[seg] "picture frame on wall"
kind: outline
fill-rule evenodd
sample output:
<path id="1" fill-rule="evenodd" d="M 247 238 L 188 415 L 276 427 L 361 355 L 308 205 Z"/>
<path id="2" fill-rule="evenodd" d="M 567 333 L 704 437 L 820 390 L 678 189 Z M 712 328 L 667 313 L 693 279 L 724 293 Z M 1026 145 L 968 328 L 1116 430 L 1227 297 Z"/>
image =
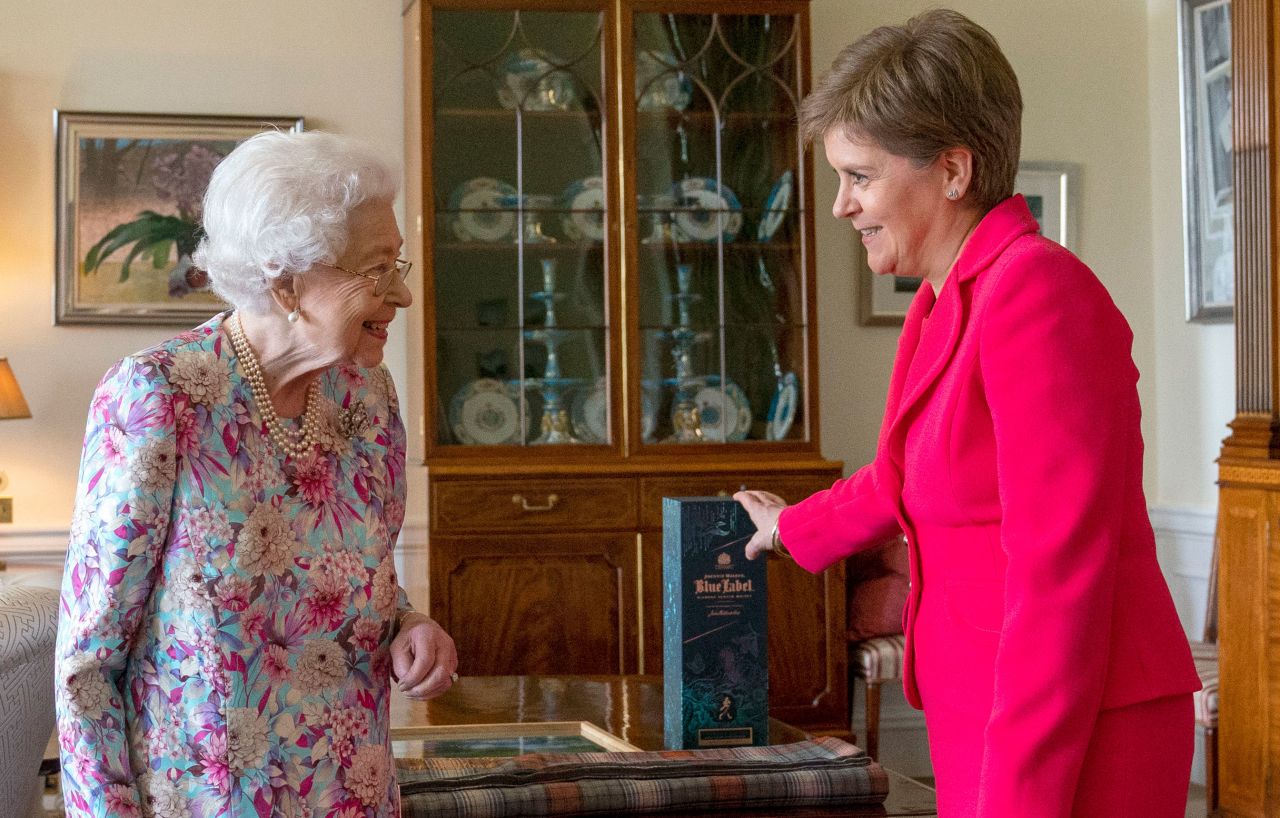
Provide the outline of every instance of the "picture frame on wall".
<path id="1" fill-rule="evenodd" d="M 263 130 L 302 131 L 305 120 L 296 116 L 228 116 L 55 111 L 56 167 L 56 210 L 55 325 L 94 324 L 195 326 L 224 307 L 208 289 L 207 275 L 191 265 L 191 255 L 200 237 L 200 206 L 212 170 L 239 142 Z"/>
<path id="2" fill-rule="evenodd" d="M 1179 11 L 1180 48 L 1179 60 L 1182 83 L 1182 142 L 1186 291 L 1186 320 L 1201 322 L 1232 321 L 1234 302 L 1233 194 L 1232 160 L 1231 43 L 1230 0 L 1180 0 Z"/>
<path id="3" fill-rule="evenodd" d="M 1044 236 L 1072 250 L 1078 247 L 1078 206 L 1081 171 L 1080 164 L 1068 162 L 1026 161 L 1020 163 L 1015 182 L 1015 192 L 1023 195 Z M 860 324 L 868 326 L 899 326 L 904 320 L 911 301 L 923 281 L 919 278 L 899 276 L 880 276 L 870 270 L 861 241 L 857 241 L 855 251 L 858 267 Z"/>

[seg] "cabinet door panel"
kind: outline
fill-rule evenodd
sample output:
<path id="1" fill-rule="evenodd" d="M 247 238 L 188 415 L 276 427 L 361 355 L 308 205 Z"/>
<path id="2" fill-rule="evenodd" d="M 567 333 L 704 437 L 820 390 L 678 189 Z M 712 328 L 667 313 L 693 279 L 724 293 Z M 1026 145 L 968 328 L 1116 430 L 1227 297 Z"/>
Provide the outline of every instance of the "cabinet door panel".
<path id="1" fill-rule="evenodd" d="M 634 534 L 483 537 L 435 537 L 431 538 L 432 615 L 447 629 L 458 645 L 461 672 L 472 675 L 550 674 L 617 674 L 637 671 L 637 566 Z"/>

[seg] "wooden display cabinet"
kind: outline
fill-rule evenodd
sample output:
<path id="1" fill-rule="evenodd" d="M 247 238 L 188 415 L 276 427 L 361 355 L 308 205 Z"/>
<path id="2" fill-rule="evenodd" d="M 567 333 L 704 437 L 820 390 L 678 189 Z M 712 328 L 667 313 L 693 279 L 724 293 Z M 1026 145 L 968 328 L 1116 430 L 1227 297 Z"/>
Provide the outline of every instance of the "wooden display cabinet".
<path id="1" fill-rule="evenodd" d="M 661 497 L 728 494 L 743 486 L 774 491 L 793 501 L 832 484 L 842 467 L 819 454 L 811 161 L 796 136 L 795 108 L 809 81 L 808 2 L 654 2 L 650 0 L 417 0 L 405 12 L 408 171 L 409 251 L 424 271 L 425 449 L 429 493 L 428 608 L 459 642 L 465 672 L 474 675 L 659 673 L 661 660 Z M 815 576 L 779 560 L 770 567 L 771 700 L 774 716 L 814 729 L 847 730 L 844 567 Z"/>

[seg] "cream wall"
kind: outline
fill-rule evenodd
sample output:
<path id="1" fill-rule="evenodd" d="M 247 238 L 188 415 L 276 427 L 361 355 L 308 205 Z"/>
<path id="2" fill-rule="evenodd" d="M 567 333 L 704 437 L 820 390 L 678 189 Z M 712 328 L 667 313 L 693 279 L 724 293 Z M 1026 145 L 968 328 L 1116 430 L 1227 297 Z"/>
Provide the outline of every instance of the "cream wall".
<path id="1" fill-rule="evenodd" d="M 167 335 L 169 330 L 51 326 L 53 248 L 52 109 L 222 113 L 303 114 L 309 126 L 358 134 L 397 161 L 403 144 L 399 0 L 235 0 L 178 7 L 153 1 L 7 3 L 0 15 L 0 217 L 0 355 L 10 356 L 36 418 L 0 423 L 0 465 L 11 477 L 18 523 L 3 532 L 64 530 L 71 505 L 83 420 L 92 386 L 112 361 Z M 1021 78 L 1026 104 L 1023 155 L 1029 159 L 1078 161 L 1083 167 L 1083 214 L 1079 252 L 1105 282 L 1135 329 L 1148 447 L 1147 482 L 1151 503 L 1210 510 L 1215 504 L 1212 461 L 1232 408 L 1231 327 L 1188 325 L 1182 319 L 1182 263 L 1174 1 L 955 0 L 952 5 L 994 31 Z M 824 453 L 855 467 L 872 454 L 897 333 L 894 329 L 858 327 L 852 277 L 852 236 L 827 210 L 834 192 L 831 175 L 819 156 L 817 167 L 819 313 Z M 932 3 L 897 0 L 814 0 L 812 11 L 815 74 L 825 67 L 839 47 L 873 25 L 898 21 Z M 408 400 L 410 433 L 416 432 L 421 364 L 406 328 L 420 317 L 412 313 L 393 335 L 388 358 Z"/>
<path id="2" fill-rule="evenodd" d="M 0 356 L 8 356 L 33 411 L 33 419 L 0 422 L 0 467 L 9 473 L 18 531 L 65 530 L 73 499 L 81 438 L 91 390 L 112 361 L 173 334 L 172 328 L 56 327 L 52 325 L 54 175 L 52 110 L 305 115 L 308 126 L 358 134 L 398 164 L 402 155 L 401 35 L 398 0 L 222 0 L 199 4 L 135 0 L 43 0 L 37 3 L 4 0 L 0 12 L 0 221 Z M 389 360 L 401 385 L 407 382 L 404 326 L 391 340 Z"/>
<path id="3" fill-rule="evenodd" d="M 948 5 L 972 18 L 995 34 L 1021 81 L 1025 108 L 1022 158 L 1074 162 L 1082 164 L 1082 215 L 1078 253 L 1096 271 L 1133 327 L 1147 442 L 1146 487 L 1151 504 L 1203 509 L 1216 507 L 1213 461 L 1234 407 L 1232 326 L 1187 324 L 1184 315 L 1176 2 L 1152 0 L 1146 3 L 1087 0 L 1065 3 L 1018 0 L 952 0 Z M 820 343 L 825 451 L 857 465 L 872 456 L 897 330 L 859 327 L 850 275 L 854 249 L 848 227 L 827 215 L 834 192 L 834 178 L 820 156 L 816 159 Z M 898 22 L 937 3 L 904 0 L 815 0 L 811 9 L 815 76 L 825 69 L 839 48 L 872 26 Z"/>

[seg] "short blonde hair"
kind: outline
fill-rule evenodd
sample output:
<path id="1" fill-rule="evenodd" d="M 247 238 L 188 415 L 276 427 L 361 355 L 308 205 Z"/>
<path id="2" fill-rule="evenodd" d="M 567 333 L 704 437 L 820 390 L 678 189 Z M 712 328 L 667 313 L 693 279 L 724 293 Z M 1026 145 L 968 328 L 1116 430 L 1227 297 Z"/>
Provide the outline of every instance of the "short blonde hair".
<path id="1" fill-rule="evenodd" d="M 950 148 L 963 147 L 972 151 L 974 166 L 969 195 L 985 211 L 1013 194 L 1020 149 L 1022 102 L 1017 77 L 991 33 L 956 11 L 937 9 L 918 14 L 902 25 L 878 27 L 844 48 L 799 107 L 800 132 L 807 143 L 820 140 L 835 128 L 852 141 L 871 141 L 888 152 L 911 159 L 922 167 Z"/>

